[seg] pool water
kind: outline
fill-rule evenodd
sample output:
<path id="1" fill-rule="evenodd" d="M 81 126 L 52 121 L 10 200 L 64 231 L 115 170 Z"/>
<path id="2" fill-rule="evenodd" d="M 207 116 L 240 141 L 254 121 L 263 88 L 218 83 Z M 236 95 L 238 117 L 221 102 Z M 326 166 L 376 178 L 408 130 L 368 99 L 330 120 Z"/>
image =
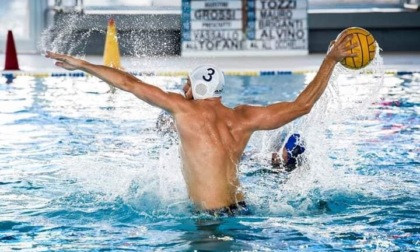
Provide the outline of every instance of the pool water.
<path id="1" fill-rule="evenodd" d="M 196 214 L 188 200 L 175 141 L 168 136 L 161 136 L 156 130 L 156 118 L 161 111 L 122 91 L 110 92 L 107 85 L 92 77 L 74 78 L 49 77 L 45 78 L 17 77 L 11 85 L 1 80 L 0 89 L 0 251 L 22 250 L 27 251 L 178 251 L 195 250 L 218 251 L 281 251 L 285 250 L 322 251 L 368 250 L 383 251 L 414 251 L 420 249 L 420 193 L 419 144 L 420 74 L 386 75 L 383 80 L 370 76 L 338 78 L 327 91 L 310 114 L 278 130 L 256 133 L 251 139 L 240 167 L 240 177 L 252 214 L 218 219 Z M 293 100 L 314 75 L 310 73 L 274 76 L 227 76 L 226 94 L 222 103 L 231 107 L 242 103 L 266 105 L 272 102 Z M 306 151 L 301 165 L 292 173 L 271 173 L 269 161 L 270 147 L 279 137 L 291 132 L 299 132 L 305 139 Z M 149 82 L 168 90 L 181 89 L 182 79 L 177 77 L 143 77 Z"/>

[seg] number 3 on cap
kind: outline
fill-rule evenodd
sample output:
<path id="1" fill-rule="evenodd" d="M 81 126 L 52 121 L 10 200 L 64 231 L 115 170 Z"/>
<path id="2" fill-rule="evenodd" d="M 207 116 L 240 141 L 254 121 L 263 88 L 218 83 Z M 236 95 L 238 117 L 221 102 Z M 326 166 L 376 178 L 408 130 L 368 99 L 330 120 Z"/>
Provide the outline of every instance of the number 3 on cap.
<path id="1" fill-rule="evenodd" d="M 208 77 L 207 77 L 204 75 L 202 76 L 204 81 L 210 82 L 212 79 L 213 74 L 214 76 L 215 70 L 213 68 L 209 68 L 207 69 L 208 71 Z"/>

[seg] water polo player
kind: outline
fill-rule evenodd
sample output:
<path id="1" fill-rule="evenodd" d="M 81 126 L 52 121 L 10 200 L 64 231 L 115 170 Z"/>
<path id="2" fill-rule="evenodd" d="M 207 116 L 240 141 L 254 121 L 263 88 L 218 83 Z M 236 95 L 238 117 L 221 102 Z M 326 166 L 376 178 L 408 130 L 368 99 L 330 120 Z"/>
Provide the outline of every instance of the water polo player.
<path id="1" fill-rule="evenodd" d="M 299 133 L 293 133 L 288 139 L 280 151 L 281 156 L 280 158 L 279 152 L 273 152 L 271 162 L 273 167 L 280 168 L 284 167 L 286 171 L 290 172 L 296 169 L 300 157 L 305 151 L 304 143 Z"/>
<path id="2" fill-rule="evenodd" d="M 313 106 L 324 92 L 336 64 L 346 57 L 358 55 L 350 50 L 358 45 L 347 43 L 353 38 L 345 33 L 336 40 L 334 45 L 328 52 L 314 78 L 298 96 L 293 102 L 280 102 L 265 106 L 240 105 L 234 108 L 229 108 L 220 103 L 224 84 L 224 78 L 222 72 L 213 66 L 202 66 L 192 71 L 184 89 L 187 99 L 182 95 L 165 91 L 153 85 L 149 84 L 126 72 L 106 66 L 93 64 L 83 60 L 66 55 L 47 52 L 46 56 L 55 60 L 57 66 L 70 70 L 82 70 L 101 79 L 109 84 L 132 94 L 151 105 L 164 109 L 173 115 L 180 142 L 179 146 L 182 165 L 182 170 L 187 187 L 189 197 L 198 209 L 212 212 L 227 209 L 240 209 L 244 208 L 245 195 L 240 184 L 237 173 L 242 154 L 252 134 L 259 130 L 272 130 L 280 127 L 310 112 Z"/>

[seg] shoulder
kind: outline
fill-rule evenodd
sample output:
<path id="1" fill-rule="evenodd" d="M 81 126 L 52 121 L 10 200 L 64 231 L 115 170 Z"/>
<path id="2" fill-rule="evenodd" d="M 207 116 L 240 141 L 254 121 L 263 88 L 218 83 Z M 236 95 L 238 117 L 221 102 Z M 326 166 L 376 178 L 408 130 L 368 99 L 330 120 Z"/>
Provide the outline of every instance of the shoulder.
<path id="1" fill-rule="evenodd" d="M 181 93 L 168 92 L 168 97 L 167 97 L 171 104 L 172 110 L 170 111 L 171 113 L 184 112 L 194 107 L 193 104 L 193 100 L 186 99 Z"/>
<path id="2" fill-rule="evenodd" d="M 255 113 L 256 113 L 263 108 L 263 106 L 253 105 L 240 105 L 236 107 L 235 106 L 234 111 L 240 116 L 245 116 L 243 117 L 251 116 Z"/>
<path id="3" fill-rule="evenodd" d="M 255 122 L 260 120 L 259 118 L 263 113 L 263 106 L 251 105 L 240 105 L 234 108 L 235 115 L 237 119 L 241 124 L 242 125 L 251 130 L 255 130 L 256 127 Z"/>

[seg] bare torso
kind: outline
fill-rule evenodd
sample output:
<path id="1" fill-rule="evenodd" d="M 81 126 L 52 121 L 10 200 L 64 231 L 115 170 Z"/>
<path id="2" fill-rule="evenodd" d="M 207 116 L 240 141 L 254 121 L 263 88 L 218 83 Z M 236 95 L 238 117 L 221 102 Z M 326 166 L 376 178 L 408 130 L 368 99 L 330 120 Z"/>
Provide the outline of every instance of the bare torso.
<path id="1" fill-rule="evenodd" d="M 244 200 L 244 196 L 240 189 L 240 184 L 237 175 L 237 171 L 240 158 L 251 134 L 241 126 L 240 112 L 223 106 L 217 98 L 214 100 L 202 100 L 192 101 L 193 105 L 186 111 L 175 115 L 176 126 L 179 134 L 181 143 L 180 149 L 183 165 L 183 173 L 191 200 L 201 209 L 216 209 L 228 206 Z"/>

